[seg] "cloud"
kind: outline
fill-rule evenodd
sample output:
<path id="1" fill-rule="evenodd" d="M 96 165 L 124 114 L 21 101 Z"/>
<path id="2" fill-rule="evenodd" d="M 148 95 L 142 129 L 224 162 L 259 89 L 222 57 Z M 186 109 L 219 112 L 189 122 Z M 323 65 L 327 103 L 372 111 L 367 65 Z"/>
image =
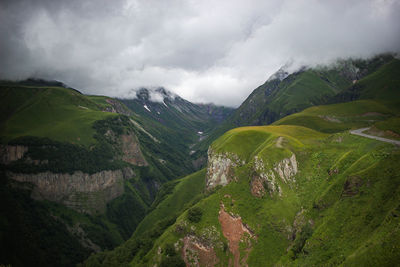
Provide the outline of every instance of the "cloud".
<path id="1" fill-rule="evenodd" d="M 215 1 L 175 0 L 163 1 L 149 0 L 87 1 L 16 0 L 0 2 L 0 79 L 23 79 L 32 76 L 60 80 L 87 93 L 127 97 L 134 88 L 163 86 L 189 100 L 196 102 L 210 102 L 233 106 L 237 106 L 259 85 L 284 64 L 291 61 L 293 68 L 304 65 L 328 64 L 338 58 L 355 57 L 367 57 L 384 52 L 400 52 L 400 2 L 395 0 L 339 0 L 335 1 L 307 0 L 286 1 L 276 0 L 265 1 L 257 0 L 247 1 L 235 0 Z"/>

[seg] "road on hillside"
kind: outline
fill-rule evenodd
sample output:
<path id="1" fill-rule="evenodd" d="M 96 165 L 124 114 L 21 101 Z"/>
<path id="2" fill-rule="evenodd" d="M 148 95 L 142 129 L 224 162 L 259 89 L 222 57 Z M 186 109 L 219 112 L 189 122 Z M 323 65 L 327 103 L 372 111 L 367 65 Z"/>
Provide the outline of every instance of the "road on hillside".
<path id="1" fill-rule="evenodd" d="M 385 138 L 375 136 L 366 134 L 364 133 L 363 132 L 371 128 L 369 127 L 365 128 L 363 128 L 355 130 L 351 130 L 350 133 L 356 135 L 372 139 L 397 145 L 400 145 L 400 141 L 393 140 Z"/>

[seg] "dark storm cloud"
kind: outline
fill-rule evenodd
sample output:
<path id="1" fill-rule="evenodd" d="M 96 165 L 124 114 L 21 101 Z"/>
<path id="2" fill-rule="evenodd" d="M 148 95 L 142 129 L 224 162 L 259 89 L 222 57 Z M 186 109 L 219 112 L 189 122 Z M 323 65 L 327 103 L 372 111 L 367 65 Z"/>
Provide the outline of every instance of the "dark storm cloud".
<path id="1" fill-rule="evenodd" d="M 263 1 L 259 0 L 245 1 L 234 0 L 218 1 L 171 0 L 165 1 L 144 0 L 56 1 L 44 0 L 32 1 L 14 0 L 0 2 L 0 78 L 21 79 L 32 76 L 60 80 L 87 93 L 126 96 L 130 89 L 145 86 L 165 86 L 190 100 L 230 105 L 238 105 L 258 85 L 285 63 L 292 62 L 293 69 L 301 65 L 327 64 L 340 57 L 366 57 L 387 51 L 398 52 L 400 45 L 400 1 L 380 0 L 327 1 L 317 0 L 282 1 L 278 0 Z"/>

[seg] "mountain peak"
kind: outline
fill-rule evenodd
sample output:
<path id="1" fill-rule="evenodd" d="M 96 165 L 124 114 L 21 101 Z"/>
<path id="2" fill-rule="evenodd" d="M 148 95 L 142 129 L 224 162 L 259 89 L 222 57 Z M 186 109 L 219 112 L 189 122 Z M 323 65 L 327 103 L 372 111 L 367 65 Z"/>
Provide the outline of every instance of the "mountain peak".
<path id="1" fill-rule="evenodd" d="M 136 90 L 136 97 L 141 100 L 146 101 L 154 102 L 158 102 L 162 103 L 163 102 L 167 99 L 171 101 L 172 101 L 176 98 L 180 98 L 179 96 L 172 92 L 162 87 L 157 87 L 159 88 L 141 88 L 138 90 Z"/>
<path id="2" fill-rule="evenodd" d="M 272 75 L 271 75 L 267 81 L 271 81 L 277 79 L 279 79 L 281 81 L 285 79 L 285 78 L 289 76 L 290 73 L 287 71 L 286 70 L 285 66 L 282 67 Z"/>

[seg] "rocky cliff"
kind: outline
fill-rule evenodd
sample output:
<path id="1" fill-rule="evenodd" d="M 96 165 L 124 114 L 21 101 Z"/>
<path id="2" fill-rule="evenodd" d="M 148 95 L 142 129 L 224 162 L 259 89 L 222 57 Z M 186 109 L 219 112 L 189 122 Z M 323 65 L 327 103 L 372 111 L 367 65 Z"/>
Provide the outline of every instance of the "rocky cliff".
<path id="1" fill-rule="evenodd" d="M 20 159 L 24 157 L 25 153 L 28 151 L 28 147 L 27 146 L 17 145 L 0 145 L 0 151 L 1 157 L 0 159 L 2 164 L 8 164 L 12 162 Z"/>
<path id="2" fill-rule="evenodd" d="M 295 181 L 295 176 L 298 171 L 298 164 L 294 152 L 291 157 L 282 159 L 281 161 L 274 163 L 272 168 L 267 168 L 262 158 L 255 156 L 254 161 L 254 173 L 251 182 L 251 191 L 254 196 L 261 197 L 268 193 L 272 196 L 272 195 L 276 193 L 280 196 L 282 196 L 282 189 L 280 183 L 284 183 L 289 184 Z M 277 180 L 280 178 L 280 181 Z"/>
<path id="3" fill-rule="evenodd" d="M 45 172 L 36 174 L 8 173 L 8 177 L 20 182 L 28 182 L 34 185 L 32 193 L 32 197 L 38 199 L 44 199 L 61 203 L 78 211 L 90 213 L 97 212 L 104 212 L 107 202 L 123 194 L 124 192 L 124 179 L 128 179 L 135 175 L 131 168 L 124 168 L 124 169 L 112 171 L 103 171 L 93 174 L 89 174 L 78 171 L 72 174 L 66 173 L 59 173 Z"/>
<path id="4" fill-rule="evenodd" d="M 210 147 L 208 151 L 208 161 L 206 181 L 206 188 L 211 189 L 219 185 L 225 186 L 226 185 L 233 180 L 235 180 L 234 172 L 234 168 L 245 164 L 245 161 L 240 159 L 236 154 L 228 152 L 218 153 L 216 152 Z"/>

